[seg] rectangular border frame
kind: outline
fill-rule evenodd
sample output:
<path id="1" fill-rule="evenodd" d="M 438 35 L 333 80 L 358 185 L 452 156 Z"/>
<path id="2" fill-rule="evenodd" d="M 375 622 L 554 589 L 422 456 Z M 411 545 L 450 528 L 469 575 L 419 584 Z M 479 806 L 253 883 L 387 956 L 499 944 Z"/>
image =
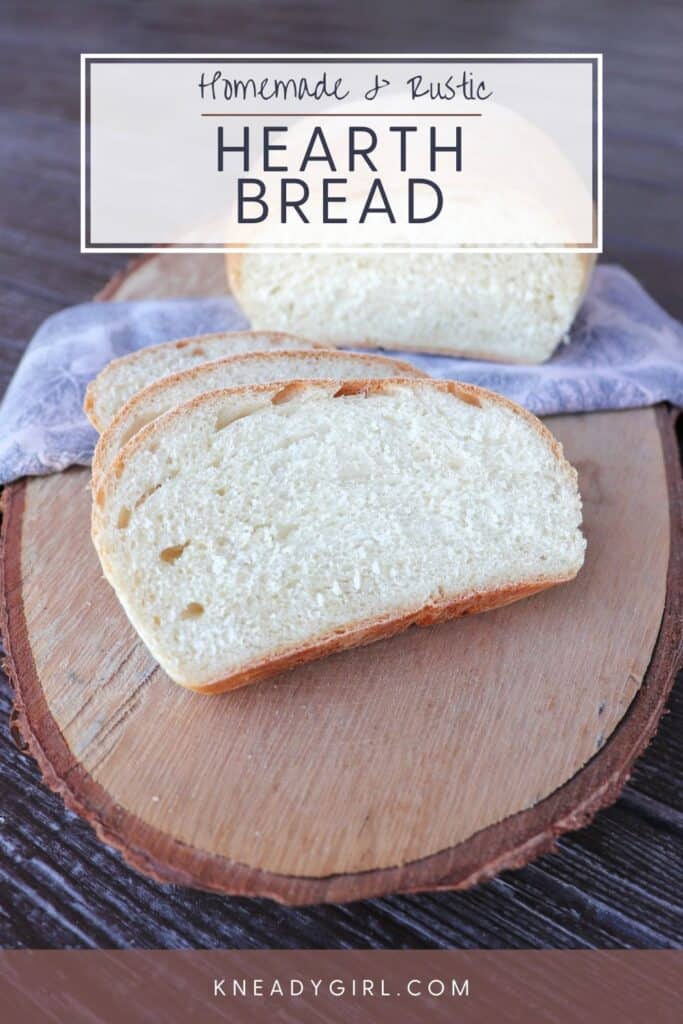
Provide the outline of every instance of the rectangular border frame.
<path id="1" fill-rule="evenodd" d="M 81 53 L 80 156 L 81 197 L 80 206 L 80 253 L 164 254 L 169 252 L 218 254 L 257 251 L 263 253 L 346 253 L 391 252 L 399 254 L 424 253 L 460 253 L 561 254 L 566 253 L 599 254 L 603 252 L 604 234 L 604 124 L 603 53 L 469 54 L 179 54 L 143 54 Z M 323 61 L 364 62 L 378 59 L 391 63 L 418 60 L 428 63 L 457 62 L 499 63 L 534 62 L 591 63 L 593 70 L 593 164 L 594 238 L 591 244 L 542 247 L 534 246 L 470 246 L 463 247 L 386 245 L 378 246 L 243 246 L 202 243 L 186 247 L 178 243 L 96 243 L 91 240 L 90 95 L 90 68 L 93 63 L 196 63 L 211 62 L 233 63 L 253 60 L 261 63 L 278 62 L 319 63 Z"/>

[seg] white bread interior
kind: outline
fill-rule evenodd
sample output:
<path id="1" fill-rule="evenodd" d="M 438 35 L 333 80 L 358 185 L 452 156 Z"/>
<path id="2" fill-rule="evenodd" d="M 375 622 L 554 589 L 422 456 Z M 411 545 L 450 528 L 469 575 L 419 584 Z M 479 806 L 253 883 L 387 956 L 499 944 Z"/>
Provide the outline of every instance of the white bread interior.
<path id="1" fill-rule="evenodd" d="M 132 395 L 153 381 L 176 371 L 235 354 L 254 351 L 267 351 L 283 349 L 311 349 L 325 346 L 280 332 L 265 331 L 242 331 L 238 332 L 220 332 L 172 341 L 150 346 L 111 361 L 88 386 L 83 407 L 92 425 L 100 432 L 106 428 L 119 410 Z"/>
<path id="2" fill-rule="evenodd" d="M 94 483 L 106 470 L 122 447 L 144 426 L 165 412 L 207 391 L 246 385 L 298 379 L 377 379 L 395 377 L 425 377 L 422 372 L 405 362 L 378 355 L 360 355 L 329 349 L 309 352 L 297 350 L 285 351 L 252 352 L 209 362 L 162 377 L 135 394 L 119 411 L 100 437 L 94 453 L 92 472 Z"/>
<path id="3" fill-rule="evenodd" d="M 573 577 L 583 563 L 585 542 L 580 531 L 581 503 L 574 472 L 548 429 L 526 411 L 491 392 L 450 382 L 406 379 L 339 383 L 328 381 L 264 385 L 203 394 L 153 420 L 126 444 L 94 492 L 93 539 L 104 571 L 137 631 L 170 677 L 182 685 L 209 693 L 234 688 L 323 654 L 395 633 L 413 623 L 424 624 L 500 605 Z"/>
<path id="4" fill-rule="evenodd" d="M 566 336 L 586 290 L 594 256 L 574 253 L 547 254 L 467 253 L 430 254 L 306 253 L 283 259 L 280 254 L 249 252 L 228 255 L 229 285 L 253 328 L 291 331 L 335 345 L 432 352 L 516 363 L 543 363 Z"/>

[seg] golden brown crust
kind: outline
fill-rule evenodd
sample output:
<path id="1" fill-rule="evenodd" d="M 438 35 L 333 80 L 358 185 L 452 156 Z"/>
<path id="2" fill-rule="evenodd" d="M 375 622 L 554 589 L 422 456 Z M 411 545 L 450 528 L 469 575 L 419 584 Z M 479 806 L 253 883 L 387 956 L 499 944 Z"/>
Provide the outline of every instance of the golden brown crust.
<path id="1" fill-rule="evenodd" d="M 360 354 L 335 350 L 279 349 L 275 351 L 259 351 L 232 355 L 198 365 L 166 375 L 139 391 L 122 407 L 108 426 L 102 431 L 93 456 L 92 469 L 93 481 L 99 477 L 111 460 L 113 447 L 119 448 L 116 436 L 121 426 L 152 396 L 168 390 L 178 383 L 205 375 L 220 366 L 241 365 L 257 362 L 278 362 L 284 357 L 300 357 L 303 353 L 314 360 L 326 359 L 341 360 L 355 359 L 366 365 L 380 364 L 393 368 L 396 377 L 404 375 L 416 378 L 428 378 L 427 374 L 408 363 L 379 354 Z"/>
<path id="2" fill-rule="evenodd" d="M 461 617 L 495 609 L 533 595 L 552 586 L 571 580 L 574 575 L 527 582 L 463 597 L 443 599 L 400 616 L 371 620 L 357 624 L 342 633 L 330 634 L 307 645 L 266 658 L 231 676 L 211 682 L 197 685 L 181 684 L 194 692 L 205 694 L 217 694 L 237 689 L 295 668 L 300 665 L 353 647 L 367 645 L 396 635 L 413 626 L 426 627 Z"/>
<path id="3" fill-rule="evenodd" d="M 84 401 L 83 409 L 89 421 L 96 430 L 100 431 L 100 425 L 95 410 L 94 381 L 92 381 L 87 385 Z"/>

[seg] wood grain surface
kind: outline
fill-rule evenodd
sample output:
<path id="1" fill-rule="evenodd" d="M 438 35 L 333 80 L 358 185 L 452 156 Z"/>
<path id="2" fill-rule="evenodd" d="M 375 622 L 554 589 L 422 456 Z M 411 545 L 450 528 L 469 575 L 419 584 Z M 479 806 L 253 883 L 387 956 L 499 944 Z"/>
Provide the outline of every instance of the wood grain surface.
<path id="1" fill-rule="evenodd" d="M 678 105 L 683 69 L 679 55 L 683 19 L 680 6 L 660 0 L 642 7 L 574 2 L 464 4 L 426 0 L 416 18 L 415 4 L 383 1 L 354 10 L 352 5 L 273 3 L 112 2 L 87 6 L 67 0 L 56 6 L 28 0 L 2 8 L 0 121 L 3 129 L 0 163 L 6 202 L 0 227 L 0 377 L 6 382 L 34 329 L 49 313 L 93 295 L 123 261 L 113 256 L 78 255 L 78 54 L 82 51 L 212 52 L 218 49 L 267 52 L 383 50 L 389 51 L 606 52 L 606 259 L 624 264 L 670 312 L 681 317 L 683 210 L 680 200 Z M 34 761 L 21 755 L 6 728 L 0 736 L 0 942 L 4 945 L 64 946 L 513 947 L 667 946 L 683 942 L 683 787 L 683 696 L 678 686 L 653 741 L 616 806 L 600 813 L 591 827 L 560 840 L 557 854 L 466 893 L 446 893 L 289 910 L 263 901 L 232 899 L 154 883 L 130 870 L 40 783 Z M 7 686 L 0 693 L 0 714 L 7 723 L 10 704 Z"/>

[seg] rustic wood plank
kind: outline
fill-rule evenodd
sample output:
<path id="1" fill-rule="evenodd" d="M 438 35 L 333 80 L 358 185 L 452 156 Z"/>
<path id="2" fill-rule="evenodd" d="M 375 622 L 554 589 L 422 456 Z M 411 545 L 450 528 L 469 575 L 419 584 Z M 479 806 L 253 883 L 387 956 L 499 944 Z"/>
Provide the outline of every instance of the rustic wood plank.
<path id="1" fill-rule="evenodd" d="M 294 948 L 298 946 L 380 948 L 387 945 L 407 948 L 531 946 L 548 945 L 560 948 L 641 945 L 640 920 L 655 922 L 659 947 L 681 938 L 683 907 L 680 863 L 673 861 L 669 873 L 658 873 L 658 892 L 677 916 L 677 930 L 666 932 L 648 905 L 649 875 L 644 874 L 644 895 L 630 896 L 625 915 L 619 874 L 611 875 L 613 851 L 635 842 L 644 850 L 658 846 L 659 832 L 620 806 L 601 813 L 592 827 L 560 842 L 560 853 L 468 893 L 395 898 L 339 907 L 288 909 L 263 901 L 239 900 L 157 885 L 120 864 L 119 856 L 97 842 L 86 825 L 64 809 L 59 800 L 37 783 L 35 766 L 4 741 L 0 746 L 0 777 L 11 780 L 11 799 L 4 797 L 0 833 L 0 945 L 41 945 L 49 934 L 53 946 L 167 946 L 171 948 L 218 945 L 263 948 L 276 944 Z M 575 882 L 584 876 L 587 865 L 600 865 L 606 873 L 599 883 L 600 919 L 593 920 L 591 896 L 582 899 Z M 595 833 L 601 840 L 615 833 L 619 841 L 606 850 L 600 845 L 593 851 Z M 568 873 L 575 889 L 553 885 L 558 871 Z M 9 832 L 5 825 L 8 819 L 18 824 Z M 35 798 L 25 801 L 32 784 Z"/>

